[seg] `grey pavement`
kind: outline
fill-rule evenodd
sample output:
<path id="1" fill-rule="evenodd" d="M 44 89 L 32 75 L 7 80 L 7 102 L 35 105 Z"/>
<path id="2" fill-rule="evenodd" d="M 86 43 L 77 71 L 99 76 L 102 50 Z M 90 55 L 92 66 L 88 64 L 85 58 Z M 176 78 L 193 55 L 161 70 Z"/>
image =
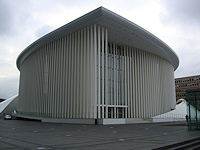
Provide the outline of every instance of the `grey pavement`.
<path id="1" fill-rule="evenodd" d="M 31 150 L 36 149 L 78 149 L 85 150 L 92 149 L 96 150 L 107 149 L 131 149 L 135 150 L 140 149 L 152 149 L 157 148 L 176 143 L 200 137 L 200 131 L 188 131 L 187 126 L 183 123 L 174 123 L 176 122 L 168 123 L 153 123 L 137 124 L 115 125 L 94 125 L 72 124 L 47 123 L 43 123 L 38 121 L 16 120 L 6 120 L 0 119 L 0 149 L 27 149 Z"/>

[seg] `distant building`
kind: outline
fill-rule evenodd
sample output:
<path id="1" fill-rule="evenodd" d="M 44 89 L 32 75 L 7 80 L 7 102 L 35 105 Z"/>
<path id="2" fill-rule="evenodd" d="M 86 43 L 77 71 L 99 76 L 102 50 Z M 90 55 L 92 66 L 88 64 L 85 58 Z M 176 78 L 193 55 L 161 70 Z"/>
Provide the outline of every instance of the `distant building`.
<path id="1" fill-rule="evenodd" d="M 50 118 L 68 120 L 84 120 L 89 119 L 101 121 L 105 119 L 117 120 L 129 121 L 135 118 L 149 118 L 171 110 L 175 105 L 175 96 L 174 73 L 178 66 L 179 60 L 175 52 L 165 43 L 144 29 L 124 18 L 102 7 L 97 9 L 69 23 L 37 40 L 25 49 L 19 56 L 17 60 L 17 66 L 20 72 L 19 100 L 17 113 L 24 116 L 31 117 Z"/>
<path id="2" fill-rule="evenodd" d="M 196 75 L 198 76 L 192 76 L 180 78 L 176 78 L 175 81 L 176 96 L 176 100 L 182 99 L 186 99 L 186 90 L 188 90 L 200 88 L 200 75 Z"/>

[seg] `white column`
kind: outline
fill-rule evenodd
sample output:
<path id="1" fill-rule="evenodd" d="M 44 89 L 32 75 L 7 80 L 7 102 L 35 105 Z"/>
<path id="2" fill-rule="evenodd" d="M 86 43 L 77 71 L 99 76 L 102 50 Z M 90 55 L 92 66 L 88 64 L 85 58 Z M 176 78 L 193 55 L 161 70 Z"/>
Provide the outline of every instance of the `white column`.
<path id="1" fill-rule="evenodd" d="M 102 44 L 101 42 L 102 46 L 101 48 L 102 50 L 102 118 L 104 118 L 104 100 L 105 102 L 104 97 L 104 79 L 105 81 L 104 72 L 104 67 L 105 69 L 104 64 L 104 27 L 102 27 Z"/>
<path id="2" fill-rule="evenodd" d="M 68 70 L 69 70 L 68 66 L 69 48 L 68 49 L 69 41 L 68 43 L 69 36 L 66 36 L 65 41 L 66 44 L 65 47 L 66 54 L 65 59 L 66 63 L 65 61 L 66 76 L 66 77 L 65 81 L 66 79 L 65 84 L 65 101 L 66 99 L 65 106 L 65 118 L 68 118 L 68 100 L 69 102 L 68 95 L 69 95 L 68 88 L 69 82 L 68 77 L 69 75 Z"/>
<path id="3" fill-rule="evenodd" d="M 61 101 L 60 105 L 61 111 L 60 110 L 61 114 L 61 118 L 64 118 L 64 106 L 65 102 L 64 95 L 65 91 L 63 90 L 65 89 L 64 86 L 65 73 L 64 66 L 65 66 L 64 63 L 64 38 L 61 38 L 61 47 L 60 45 L 61 49 L 60 57 L 61 57 L 60 61 L 61 75 L 61 83 L 62 81 L 61 85 L 62 84 L 60 92 L 61 96 Z"/>
<path id="4" fill-rule="evenodd" d="M 116 90 L 116 52 L 115 54 L 116 50 L 116 47 L 115 49 L 116 45 L 114 43 L 113 46 L 113 57 L 114 55 L 113 59 L 114 69 L 113 68 L 114 78 L 114 105 L 116 105 L 116 93 L 117 95 Z M 114 118 L 116 118 L 116 107 L 114 107 Z"/>
<path id="5" fill-rule="evenodd" d="M 86 112 L 87 106 L 86 108 L 87 103 L 86 105 L 87 99 L 86 101 L 87 95 L 87 88 L 86 90 L 87 86 L 87 81 L 86 83 L 87 75 L 87 69 L 86 71 L 87 67 L 86 65 L 87 65 L 86 61 L 87 57 L 86 44 L 86 40 L 87 36 L 85 35 L 87 35 L 86 28 L 84 28 L 84 45 L 83 43 L 84 47 L 84 49 L 83 47 L 84 51 L 83 61 L 84 59 L 83 67 L 84 65 L 83 70 L 83 76 L 84 74 L 83 81 L 84 79 L 83 88 L 83 96 L 84 94 L 83 98 L 84 96 L 83 103 L 83 118 L 86 118 Z"/>
<path id="6" fill-rule="evenodd" d="M 108 118 L 108 42 L 107 35 L 108 37 L 107 32 L 107 27 L 105 30 L 105 58 L 106 56 L 105 60 L 106 58 L 105 71 L 105 76 L 106 74 L 105 79 L 105 95 L 106 109 L 106 116 L 104 117 Z"/>
<path id="7" fill-rule="evenodd" d="M 130 57 L 129 62 L 130 67 L 129 65 L 130 71 L 130 118 L 133 118 L 133 77 L 132 62 L 133 56 L 132 55 L 132 51 L 133 51 L 131 47 L 129 47 L 129 52 L 130 54 L 129 59 Z"/>
<path id="8" fill-rule="evenodd" d="M 101 85 L 100 87 L 101 81 L 101 60 L 100 62 L 101 56 L 100 41 L 101 40 L 100 37 L 100 26 L 98 26 L 98 118 L 101 118 L 100 107 L 101 109 L 100 105 L 101 93 Z"/>
<path id="9" fill-rule="evenodd" d="M 135 59 L 134 61 L 135 57 L 134 55 L 135 53 L 134 54 L 135 50 L 136 49 L 132 48 L 132 93 L 133 91 L 132 96 L 132 104 L 133 102 L 132 106 L 133 112 L 133 116 L 131 117 L 135 118 L 136 117 L 135 114 L 136 114 L 135 109 L 136 106 L 135 105 L 136 98 L 135 97 L 135 67 L 134 69 L 135 63 L 134 65 L 135 61 L 134 63 Z"/>
<path id="10" fill-rule="evenodd" d="M 96 24 L 94 24 L 94 93 L 95 91 L 94 96 L 94 118 L 97 118 L 97 36 L 96 31 L 97 33 Z"/>
<path id="11" fill-rule="evenodd" d="M 112 90 L 113 86 L 113 75 L 114 69 L 112 60 L 113 61 L 114 60 L 113 55 L 113 45 L 111 42 L 110 49 L 111 58 L 110 56 L 111 70 L 111 79 L 110 77 L 111 83 L 110 82 L 111 86 L 110 84 L 111 92 L 111 105 L 113 105 L 114 104 L 113 99 L 113 88 Z M 111 118 L 115 117 L 113 115 L 113 110 L 111 107 Z"/>
<path id="12" fill-rule="evenodd" d="M 94 39 L 93 34 L 93 25 L 91 25 L 90 28 L 90 111 L 89 118 L 93 118 L 94 114 L 93 115 L 94 105 L 94 98 L 93 96 L 95 91 L 93 91 L 94 89 L 94 79 L 95 81 L 94 74 L 94 67 L 95 69 L 94 62 L 94 54 L 93 56 L 94 51 L 93 40 Z"/>
<path id="13" fill-rule="evenodd" d="M 127 70 L 126 67 L 126 60 L 127 58 L 126 53 L 126 49 L 125 45 L 123 49 L 124 53 L 124 95 L 125 105 L 127 106 L 128 105 L 127 100 L 127 84 L 126 81 L 127 83 L 126 73 L 127 75 L 126 70 Z M 125 117 L 128 118 L 128 111 L 126 107 L 125 110 Z"/>
<path id="14" fill-rule="evenodd" d="M 74 78 L 74 86 L 73 90 L 74 88 L 74 92 L 73 107 L 73 118 L 76 118 L 77 116 L 77 108 L 76 110 L 78 101 L 77 98 L 77 93 L 78 93 L 77 89 L 76 85 L 77 87 L 77 76 L 78 78 L 77 69 L 77 34 L 79 33 L 75 32 L 74 37 L 74 76 L 73 74 Z"/>
<path id="15" fill-rule="evenodd" d="M 85 89 L 84 84 L 84 33 L 83 29 L 81 29 L 80 42 L 80 67 L 81 65 L 80 70 L 81 74 L 80 75 L 80 89 L 81 87 L 80 92 L 80 109 L 79 113 L 80 111 L 79 117 L 82 118 L 83 118 L 83 114 L 84 98 L 84 87 Z"/>
<path id="16" fill-rule="evenodd" d="M 135 63 L 134 69 L 135 67 L 135 80 L 134 78 L 135 82 L 135 96 L 136 108 L 135 106 L 136 112 L 136 118 L 140 117 L 138 116 L 139 112 L 139 104 L 138 100 L 139 102 L 138 93 L 138 51 L 137 48 L 134 54 L 135 54 L 134 57 L 135 55 L 134 59 L 135 57 L 134 62 L 135 62 L 134 65 Z"/>
<path id="17" fill-rule="evenodd" d="M 80 46 L 80 30 L 78 31 L 77 40 L 78 40 L 77 43 L 77 83 L 76 87 L 77 93 L 77 97 L 76 112 L 76 118 L 80 118 L 80 106 L 81 100 L 80 96 L 81 90 L 81 80 L 80 78 L 81 74 L 80 69 L 81 71 L 80 67 L 81 68 L 80 58 L 81 60 L 80 55 L 81 51 Z"/>

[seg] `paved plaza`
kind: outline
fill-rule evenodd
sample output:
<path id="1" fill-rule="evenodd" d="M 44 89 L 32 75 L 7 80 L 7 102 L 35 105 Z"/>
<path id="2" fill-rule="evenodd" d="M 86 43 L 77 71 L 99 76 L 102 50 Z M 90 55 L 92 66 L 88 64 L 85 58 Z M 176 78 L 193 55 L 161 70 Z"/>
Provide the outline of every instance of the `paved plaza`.
<path id="1" fill-rule="evenodd" d="M 97 125 L 69 124 L 47 123 L 43 123 L 38 121 L 16 120 L 6 120 L 0 119 L 0 149 L 30 149 L 28 150 L 37 149 L 80 149 L 85 150 L 92 149 L 96 150 L 107 149 L 135 149 L 133 150 L 141 149 L 153 149 L 189 140 L 194 139 L 200 137 L 200 131 L 188 131 L 185 122 L 174 123 L 176 122 L 168 123 L 153 123 L 137 124 L 115 125 Z"/>

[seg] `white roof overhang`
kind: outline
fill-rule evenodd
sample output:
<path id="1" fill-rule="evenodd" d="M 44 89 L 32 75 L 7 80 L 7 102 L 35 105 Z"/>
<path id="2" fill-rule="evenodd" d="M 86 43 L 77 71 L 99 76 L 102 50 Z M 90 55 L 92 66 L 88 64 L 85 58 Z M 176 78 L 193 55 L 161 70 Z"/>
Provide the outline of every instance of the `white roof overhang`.
<path id="1" fill-rule="evenodd" d="M 17 66 L 20 71 L 20 66 L 25 59 L 31 54 L 35 51 L 47 44 L 58 39 L 76 31 L 85 27 L 92 24 L 95 24 L 106 27 L 108 30 L 108 41 L 110 42 L 114 42 L 119 45 L 126 45 L 130 46 L 152 53 L 161 57 L 167 60 L 173 65 L 175 71 L 179 65 L 179 61 L 178 57 L 174 51 L 166 44 L 158 38 L 149 32 L 130 21 L 110 11 L 103 7 L 100 7 L 95 10 L 69 23 L 53 31 L 34 42 L 21 52 L 17 59 Z"/>

